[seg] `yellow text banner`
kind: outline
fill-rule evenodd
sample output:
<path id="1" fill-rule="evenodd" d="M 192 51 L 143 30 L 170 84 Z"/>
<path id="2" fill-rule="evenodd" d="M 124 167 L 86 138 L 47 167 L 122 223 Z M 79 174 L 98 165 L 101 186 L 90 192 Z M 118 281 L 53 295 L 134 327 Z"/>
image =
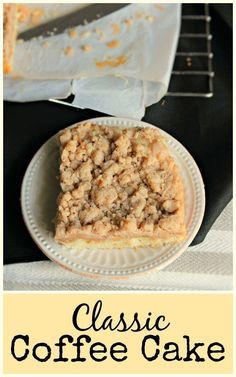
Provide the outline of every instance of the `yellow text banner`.
<path id="1" fill-rule="evenodd" d="M 4 372 L 13 374 L 42 373 L 66 374 L 105 373 L 176 373 L 180 374 L 201 373 L 223 374 L 232 372 L 232 294 L 178 294 L 120 293 L 116 294 L 82 293 L 15 294 L 4 293 Z"/>

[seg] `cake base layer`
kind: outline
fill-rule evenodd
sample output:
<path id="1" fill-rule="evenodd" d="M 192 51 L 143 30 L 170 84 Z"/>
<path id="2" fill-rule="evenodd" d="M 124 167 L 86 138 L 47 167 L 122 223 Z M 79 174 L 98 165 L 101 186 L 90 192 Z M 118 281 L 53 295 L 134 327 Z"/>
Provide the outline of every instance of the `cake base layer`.
<path id="1" fill-rule="evenodd" d="M 76 250 L 80 250 L 89 248 L 106 249 L 114 249 L 133 248 L 137 248 L 148 247 L 155 248 L 163 246 L 167 244 L 173 244 L 181 242 L 185 238 L 182 236 L 172 236 L 168 240 L 156 239 L 152 239 L 148 237 L 141 237 L 137 238 L 113 240 L 109 240 L 79 239 L 70 243 L 61 241 L 60 243 L 69 248 Z"/>

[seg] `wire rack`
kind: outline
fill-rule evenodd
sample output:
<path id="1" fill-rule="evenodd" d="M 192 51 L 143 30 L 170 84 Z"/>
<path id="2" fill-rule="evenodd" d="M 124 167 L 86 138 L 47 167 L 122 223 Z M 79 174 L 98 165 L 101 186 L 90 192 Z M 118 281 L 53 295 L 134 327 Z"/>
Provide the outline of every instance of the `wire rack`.
<path id="1" fill-rule="evenodd" d="M 184 14 L 185 5 L 183 4 L 182 24 L 179 42 L 173 71 L 167 96 L 186 97 L 200 97 L 209 98 L 213 96 L 213 79 L 214 75 L 212 63 L 213 58 L 212 47 L 212 35 L 210 31 L 210 26 L 211 18 L 209 14 L 209 4 L 202 4 L 202 8 L 200 12 L 204 14 Z M 196 6 L 192 9 L 196 10 Z M 197 63 L 195 64 L 194 59 Z"/>

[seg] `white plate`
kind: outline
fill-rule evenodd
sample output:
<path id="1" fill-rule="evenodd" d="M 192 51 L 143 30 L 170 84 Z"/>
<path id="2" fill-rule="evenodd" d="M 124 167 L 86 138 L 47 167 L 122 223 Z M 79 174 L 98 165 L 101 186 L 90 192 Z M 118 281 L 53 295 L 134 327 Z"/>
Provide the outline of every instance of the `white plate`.
<path id="1" fill-rule="evenodd" d="M 94 276 L 128 277 L 135 273 L 145 272 L 154 268 L 161 269 L 171 263 L 184 252 L 195 236 L 202 222 L 205 206 L 205 195 L 203 182 L 198 167 L 189 153 L 177 140 L 165 132 L 158 129 L 165 138 L 169 148 L 180 170 L 184 184 L 186 209 L 185 218 L 187 229 L 187 239 L 176 245 L 169 245 L 156 249 L 145 247 L 137 251 L 128 248 L 120 250 L 107 250 L 85 249 L 79 252 L 67 248 L 56 243 L 53 238 L 54 228 L 53 220 L 56 213 L 56 199 L 60 190 L 58 178 L 59 168 L 59 144 L 57 134 L 49 139 L 38 151 L 33 158 L 28 167 L 23 180 L 21 198 L 23 216 L 27 227 L 33 239 L 41 250 L 51 259 L 66 268 L 74 272 Z M 88 120 L 101 125 L 127 127 L 137 126 L 146 127 L 154 127 L 147 123 L 121 118 L 104 117 Z"/>

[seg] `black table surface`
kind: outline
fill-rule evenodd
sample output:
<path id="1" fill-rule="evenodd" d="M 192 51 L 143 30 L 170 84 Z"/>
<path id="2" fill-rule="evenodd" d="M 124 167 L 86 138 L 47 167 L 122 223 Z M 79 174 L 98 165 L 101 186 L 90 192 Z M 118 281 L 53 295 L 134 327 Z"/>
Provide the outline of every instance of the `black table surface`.
<path id="1" fill-rule="evenodd" d="M 203 177 L 206 193 L 206 208 L 203 223 L 192 244 L 196 244 L 202 241 L 218 216 L 232 197 L 232 20 L 232 5 L 211 6 L 211 14 L 212 18 L 211 29 L 213 35 L 214 67 L 215 74 L 214 83 L 214 97 L 210 99 L 198 98 L 186 98 L 166 97 L 164 106 L 161 102 L 147 108 L 143 120 L 158 126 L 173 136 L 185 146 L 194 158 L 199 167 Z M 105 115 L 91 110 L 83 110 L 66 107 L 53 103 L 45 101 L 25 104 L 4 102 L 4 264 L 10 263 L 36 261 L 46 259 L 45 255 L 40 251 L 31 238 L 23 221 L 20 204 L 20 193 L 23 176 L 30 161 L 35 153 L 47 139 L 65 127 L 82 120 Z"/>

